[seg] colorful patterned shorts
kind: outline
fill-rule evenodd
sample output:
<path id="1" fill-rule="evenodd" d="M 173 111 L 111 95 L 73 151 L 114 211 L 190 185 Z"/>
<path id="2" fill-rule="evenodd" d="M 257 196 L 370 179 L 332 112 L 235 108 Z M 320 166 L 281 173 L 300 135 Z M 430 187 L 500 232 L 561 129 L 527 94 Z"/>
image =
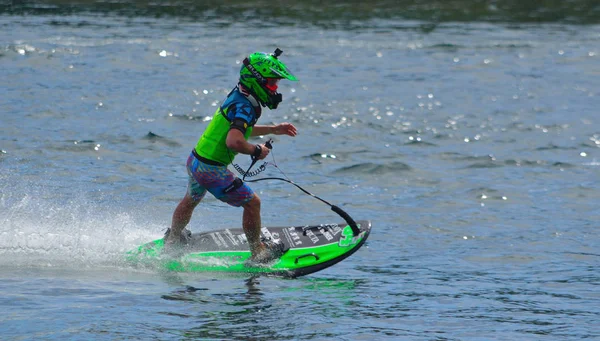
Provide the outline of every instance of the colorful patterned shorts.
<path id="1" fill-rule="evenodd" d="M 240 187 L 231 191 L 228 193 L 224 193 L 224 189 L 231 185 L 236 177 L 226 166 L 217 166 L 204 163 L 199 160 L 191 153 L 187 161 L 187 169 L 189 177 L 188 184 L 188 194 L 196 201 L 200 201 L 205 195 L 207 191 L 220 200 L 232 206 L 238 207 L 242 206 L 252 199 L 254 193 L 252 189 L 245 183 Z"/>

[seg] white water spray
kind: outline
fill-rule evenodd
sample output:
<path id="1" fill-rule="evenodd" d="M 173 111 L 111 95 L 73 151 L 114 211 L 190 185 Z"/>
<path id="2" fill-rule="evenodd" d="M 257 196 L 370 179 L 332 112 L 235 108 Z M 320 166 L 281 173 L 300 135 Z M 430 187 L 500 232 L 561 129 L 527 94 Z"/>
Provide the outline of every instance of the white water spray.
<path id="1" fill-rule="evenodd" d="M 166 226 L 165 221 L 142 221 L 116 204 L 91 202 L 89 198 L 75 198 L 66 200 L 47 190 L 31 190 L 34 186 L 5 181 L 8 177 L 0 176 L 0 266 L 33 267 L 71 267 L 75 268 L 101 266 L 120 266 L 125 253 L 144 242 L 160 237 Z"/>

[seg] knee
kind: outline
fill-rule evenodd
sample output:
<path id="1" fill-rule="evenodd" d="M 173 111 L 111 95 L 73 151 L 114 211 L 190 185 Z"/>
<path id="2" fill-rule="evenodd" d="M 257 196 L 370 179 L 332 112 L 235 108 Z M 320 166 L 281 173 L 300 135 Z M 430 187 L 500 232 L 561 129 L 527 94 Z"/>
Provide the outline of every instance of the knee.
<path id="1" fill-rule="evenodd" d="M 250 201 L 244 205 L 244 208 L 248 209 L 252 211 L 260 211 L 261 203 L 260 197 L 258 195 L 254 194 L 254 195 Z"/>

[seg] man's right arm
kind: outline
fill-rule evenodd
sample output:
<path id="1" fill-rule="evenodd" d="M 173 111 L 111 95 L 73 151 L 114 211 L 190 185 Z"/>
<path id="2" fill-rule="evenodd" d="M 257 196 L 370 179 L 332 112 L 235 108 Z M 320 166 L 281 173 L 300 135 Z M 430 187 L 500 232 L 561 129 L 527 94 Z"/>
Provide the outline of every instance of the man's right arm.
<path id="1" fill-rule="evenodd" d="M 233 128 L 229 130 L 226 140 L 226 144 L 228 148 L 236 152 L 249 155 L 255 155 L 257 149 L 256 145 L 250 143 L 245 140 L 244 135 L 240 130 Z M 259 145 L 261 150 L 258 156 L 258 160 L 266 158 L 270 151 L 264 144 Z"/>

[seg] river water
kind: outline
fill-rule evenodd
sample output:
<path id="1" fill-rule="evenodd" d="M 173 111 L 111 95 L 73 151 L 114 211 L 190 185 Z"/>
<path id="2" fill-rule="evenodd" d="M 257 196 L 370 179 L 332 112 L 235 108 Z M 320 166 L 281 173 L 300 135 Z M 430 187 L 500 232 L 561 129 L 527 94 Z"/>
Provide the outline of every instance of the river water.
<path id="1" fill-rule="evenodd" d="M 38 1 L 22 2 L 0 1 L 0 293 L 0 338 L 6 340 L 560 340 L 600 339 L 600 113 L 600 15 L 594 1 L 544 2 L 546 7 L 527 2 L 433 1 L 375 1 L 368 6 L 354 1 L 335 4 L 251 1 L 146 3 Z M 275 136 L 273 154 L 278 167 L 293 181 L 345 210 L 357 220 L 370 219 L 374 228 L 365 246 L 345 261 L 321 272 L 293 280 L 257 277 L 167 273 L 133 268 L 122 262 L 124 252 L 162 235 L 186 186 L 185 160 L 218 104 L 235 84 L 242 58 L 255 51 L 271 52 L 276 46 L 285 51 L 281 58 L 301 81 L 279 84 L 285 100 L 276 111 L 265 111 L 260 123 L 291 122 L 298 126 L 298 137 Z M 327 206 L 284 182 L 268 181 L 252 185 L 263 201 L 263 224 L 271 226 L 342 222 Z M 189 228 L 197 232 L 240 225 L 242 212 L 208 196 L 196 211 Z M 282 176 L 276 168 L 269 167 L 265 175 Z M 245 166 L 250 162 L 241 156 L 236 161 Z"/>

